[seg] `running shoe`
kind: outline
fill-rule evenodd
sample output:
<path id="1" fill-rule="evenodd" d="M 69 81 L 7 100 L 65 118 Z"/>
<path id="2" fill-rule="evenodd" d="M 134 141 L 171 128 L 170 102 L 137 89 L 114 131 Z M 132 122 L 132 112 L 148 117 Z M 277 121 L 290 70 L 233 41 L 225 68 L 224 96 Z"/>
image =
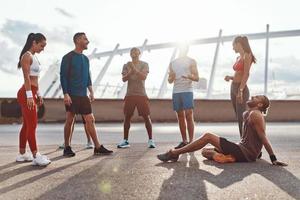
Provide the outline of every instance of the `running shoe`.
<path id="1" fill-rule="evenodd" d="M 156 146 L 153 139 L 149 139 L 148 142 L 148 148 L 156 148 Z"/>
<path id="2" fill-rule="evenodd" d="M 112 151 L 107 149 L 102 145 L 98 148 L 94 148 L 94 155 L 95 155 L 110 154 L 114 152 Z"/>
<path id="3" fill-rule="evenodd" d="M 16 158 L 16 162 L 28 162 L 33 160 L 33 158 L 32 154 L 28 154 L 27 152 L 23 154 L 19 154 Z"/>
<path id="4" fill-rule="evenodd" d="M 166 153 L 157 155 L 157 158 L 162 161 L 165 162 L 166 162 L 170 161 L 175 162 L 179 159 L 179 155 L 173 155 L 171 152 L 171 150 L 167 152 Z"/>
<path id="5" fill-rule="evenodd" d="M 119 148 L 129 148 L 130 146 L 129 142 L 127 141 L 129 140 L 124 139 L 124 140 L 116 146 Z"/>
<path id="6" fill-rule="evenodd" d="M 64 149 L 63 154 L 63 156 L 70 157 L 71 157 L 75 156 L 75 152 L 73 152 L 70 146 L 66 146 Z"/>
<path id="7" fill-rule="evenodd" d="M 92 142 L 89 142 L 87 143 L 85 148 L 88 149 L 93 149 L 94 148 L 94 144 L 93 146 Z"/>
<path id="8" fill-rule="evenodd" d="M 32 165 L 37 166 L 46 166 L 52 162 L 46 157 L 48 156 L 42 155 L 39 153 L 37 153 L 35 158 L 33 159 L 32 164 Z"/>

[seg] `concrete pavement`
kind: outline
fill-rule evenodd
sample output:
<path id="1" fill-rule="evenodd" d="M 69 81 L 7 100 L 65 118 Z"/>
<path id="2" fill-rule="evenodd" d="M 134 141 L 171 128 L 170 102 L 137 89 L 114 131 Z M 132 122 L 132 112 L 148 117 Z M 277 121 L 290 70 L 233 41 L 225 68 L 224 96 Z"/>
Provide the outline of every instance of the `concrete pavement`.
<path id="1" fill-rule="evenodd" d="M 182 155 L 177 163 L 162 163 L 156 159 L 156 155 L 167 150 L 177 144 L 180 138 L 176 124 L 168 123 L 162 123 L 154 125 L 153 129 L 158 148 L 149 150 L 146 145 L 146 132 L 143 124 L 133 124 L 130 137 L 131 145 L 130 149 L 117 149 L 116 145 L 122 137 L 122 124 L 97 124 L 100 138 L 104 141 L 105 145 L 116 152 L 110 156 L 93 156 L 92 150 L 84 150 L 85 138 L 82 125 L 78 124 L 74 134 L 73 147 L 77 154 L 72 158 L 63 158 L 61 150 L 57 150 L 57 144 L 62 143 L 62 124 L 40 124 L 38 130 L 38 140 L 40 145 L 40 151 L 47 154 L 53 162 L 47 167 L 34 167 L 29 163 L 19 163 L 14 162 L 17 150 L 19 125 L 0 125 L 0 199 L 145 199 L 300 199 L 300 123 L 272 123 L 267 126 L 268 134 L 278 159 L 289 163 L 288 167 L 278 167 L 270 165 L 267 153 L 263 150 L 263 159 L 253 163 L 218 164 L 204 159 L 199 152 Z M 217 133 L 236 142 L 239 138 L 236 124 L 232 123 L 203 124 L 199 123 L 196 127 L 197 138 L 201 133 L 208 131 Z"/>

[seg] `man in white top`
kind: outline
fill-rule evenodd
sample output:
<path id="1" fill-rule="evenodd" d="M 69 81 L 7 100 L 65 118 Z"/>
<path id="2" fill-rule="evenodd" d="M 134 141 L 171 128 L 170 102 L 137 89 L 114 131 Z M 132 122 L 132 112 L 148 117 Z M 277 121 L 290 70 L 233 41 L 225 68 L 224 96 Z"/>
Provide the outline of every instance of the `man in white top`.
<path id="1" fill-rule="evenodd" d="M 193 110 L 194 106 L 193 97 L 193 89 L 192 82 L 194 81 L 199 82 L 199 77 L 197 68 L 197 64 L 195 60 L 187 56 L 188 50 L 188 46 L 180 47 L 179 57 L 170 63 L 169 68 L 169 72 L 168 83 L 174 83 L 173 88 L 173 93 L 172 97 L 173 103 L 173 110 L 176 111 L 177 115 L 178 122 L 182 138 L 182 140 L 176 148 L 180 148 L 184 146 L 193 141 L 194 135 L 194 127 Z M 188 142 L 186 132 L 188 131 L 189 136 L 189 140 Z"/>

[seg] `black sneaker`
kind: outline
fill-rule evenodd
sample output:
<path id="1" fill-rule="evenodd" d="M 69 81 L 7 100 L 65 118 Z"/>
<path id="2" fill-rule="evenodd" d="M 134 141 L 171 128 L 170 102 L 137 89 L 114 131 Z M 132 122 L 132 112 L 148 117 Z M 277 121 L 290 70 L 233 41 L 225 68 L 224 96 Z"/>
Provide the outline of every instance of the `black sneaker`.
<path id="1" fill-rule="evenodd" d="M 165 162 L 166 162 L 170 161 L 175 162 L 179 159 L 179 155 L 174 155 L 170 152 L 172 151 L 170 151 L 166 152 L 167 153 L 157 155 L 157 158 L 162 161 Z"/>
<path id="2" fill-rule="evenodd" d="M 70 157 L 76 156 L 75 155 L 75 154 L 72 150 L 70 146 L 66 146 L 64 149 L 63 154 L 63 156 Z"/>
<path id="3" fill-rule="evenodd" d="M 95 147 L 94 150 L 94 155 L 109 154 L 113 153 L 113 151 L 107 149 L 102 145 L 98 148 Z"/>
<path id="4" fill-rule="evenodd" d="M 178 149 L 183 147 L 187 145 L 189 143 L 185 142 L 180 142 L 182 143 L 178 143 L 180 144 L 174 148 L 177 149 Z"/>

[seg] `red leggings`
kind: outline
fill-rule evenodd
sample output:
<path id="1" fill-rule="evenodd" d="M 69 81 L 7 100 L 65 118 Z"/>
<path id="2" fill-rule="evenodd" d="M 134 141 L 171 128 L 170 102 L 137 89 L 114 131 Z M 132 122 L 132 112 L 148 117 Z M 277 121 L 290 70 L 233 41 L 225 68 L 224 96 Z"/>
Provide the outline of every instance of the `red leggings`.
<path id="1" fill-rule="evenodd" d="M 35 152 L 37 151 L 36 138 L 37 116 L 37 110 L 36 106 L 31 110 L 28 108 L 27 103 L 26 90 L 24 84 L 19 90 L 17 95 L 18 103 L 20 104 L 22 112 L 23 122 L 19 137 L 19 148 L 21 149 L 25 149 L 27 141 L 28 141 L 31 152 Z M 33 96 L 35 103 L 37 102 L 36 95 L 37 91 L 37 87 L 35 86 L 31 86 L 31 91 L 32 89 Z"/>

